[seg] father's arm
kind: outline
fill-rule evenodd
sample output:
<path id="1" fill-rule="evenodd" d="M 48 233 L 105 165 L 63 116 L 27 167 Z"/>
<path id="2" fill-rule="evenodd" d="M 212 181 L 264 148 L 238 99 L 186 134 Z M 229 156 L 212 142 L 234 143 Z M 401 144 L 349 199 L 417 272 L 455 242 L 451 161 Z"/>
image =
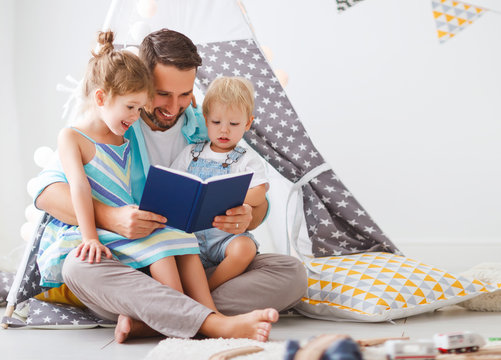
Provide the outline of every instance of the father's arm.
<path id="1" fill-rule="evenodd" d="M 252 230 L 261 224 L 266 215 L 268 208 L 268 200 L 259 205 L 254 207 L 253 207 L 248 204 L 244 204 L 241 206 L 231 209 L 226 212 L 226 216 L 217 216 L 213 222 L 213 226 L 224 231 L 235 234 L 239 234 L 249 230 Z"/>
<path id="2" fill-rule="evenodd" d="M 127 238 L 132 239 L 140 238 L 148 235 L 156 229 L 165 227 L 166 218 L 148 211 L 139 210 L 137 206 L 133 205 L 118 207 L 112 207 L 104 204 L 94 199 L 94 205 L 96 226 L 119 234 Z M 77 222 L 71 199 L 69 185 L 64 182 L 56 182 L 47 186 L 35 200 L 35 204 L 38 208 L 47 212 L 54 217 L 65 223 L 77 226 Z"/>

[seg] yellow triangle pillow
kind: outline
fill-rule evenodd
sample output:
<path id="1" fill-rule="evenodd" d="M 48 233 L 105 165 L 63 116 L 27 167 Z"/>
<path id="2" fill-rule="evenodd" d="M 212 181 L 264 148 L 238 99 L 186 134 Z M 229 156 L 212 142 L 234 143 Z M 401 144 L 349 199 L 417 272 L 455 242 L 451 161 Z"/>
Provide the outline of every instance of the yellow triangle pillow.
<path id="1" fill-rule="evenodd" d="M 308 279 L 307 293 L 295 308 L 298 312 L 310 317 L 329 320 L 349 320 L 375 322 L 392 320 L 430 311 L 467 300 L 479 295 L 501 289 L 501 284 L 490 284 L 456 275 L 412 259 L 390 253 L 374 252 L 342 256 L 317 258 L 311 259 L 307 265 Z"/>

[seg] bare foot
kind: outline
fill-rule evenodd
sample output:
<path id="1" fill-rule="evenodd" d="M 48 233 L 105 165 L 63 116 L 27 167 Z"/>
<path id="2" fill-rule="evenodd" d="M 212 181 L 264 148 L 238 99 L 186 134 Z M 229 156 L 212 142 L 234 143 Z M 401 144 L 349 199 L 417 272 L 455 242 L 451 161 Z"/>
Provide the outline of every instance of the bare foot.
<path id="1" fill-rule="evenodd" d="M 132 321 L 133 321 L 130 317 L 122 315 L 119 315 L 117 322 L 117 323 L 114 334 L 115 336 L 115 341 L 118 343 L 123 343 L 128 337 L 131 331 L 132 325 Z"/>
<path id="2" fill-rule="evenodd" d="M 210 337 L 237 338 L 248 338 L 264 342 L 268 340 L 269 335 L 271 328 L 271 324 L 278 320 L 279 314 L 275 309 L 270 308 L 262 310 L 255 310 L 245 314 L 233 316 L 225 316 L 221 314 L 210 314 L 200 328 L 200 332 Z"/>
<path id="3" fill-rule="evenodd" d="M 144 323 L 140 321 L 136 320 L 124 315 L 119 315 L 116 326 L 114 336 L 115 334 L 115 341 L 118 343 L 124 343 L 127 339 L 131 338 L 146 337 L 151 337 L 160 335 L 159 333 L 152 329 Z"/>

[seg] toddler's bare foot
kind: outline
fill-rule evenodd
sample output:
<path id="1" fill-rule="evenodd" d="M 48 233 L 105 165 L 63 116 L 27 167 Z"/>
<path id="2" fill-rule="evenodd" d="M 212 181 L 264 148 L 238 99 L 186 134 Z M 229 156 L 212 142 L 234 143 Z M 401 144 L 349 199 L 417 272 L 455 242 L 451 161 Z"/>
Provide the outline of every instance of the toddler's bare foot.
<path id="1" fill-rule="evenodd" d="M 237 338 L 248 338 L 264 342 L 268 340 L 269 335 L 271 328 L 271 324 L 278 320 L 279 314 L 275 309 L 269 308 L 270 309 L 257 310 L 244 314 L 230 317 L 219 314 L 210 314 L 200 328 L 200 332 L 210 337 Z"/>
<path id="2" fill-rule="evenodd" d="M 130 338 L 147 337 L 151 337 L 160 335 L 159 333 L 152 329 L 144 323 L 140 321 L 136 320 L 124 315 L 119 315 L 116 326 L 114 336 L 115 334 L 115 341 L 118 343 L 122 343 Z"/>

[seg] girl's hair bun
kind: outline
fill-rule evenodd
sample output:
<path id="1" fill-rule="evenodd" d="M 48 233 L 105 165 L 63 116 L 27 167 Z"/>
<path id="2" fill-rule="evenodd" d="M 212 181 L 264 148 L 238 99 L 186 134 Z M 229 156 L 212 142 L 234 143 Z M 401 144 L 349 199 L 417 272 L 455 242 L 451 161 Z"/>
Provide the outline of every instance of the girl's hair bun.
<path id="1" fill-rule="evenodd" d="M 114 34 L 112 31 L 108 31 L 104 32 L 100 31 L 98 35 L 97 41 L 100 46 L 97 54 L 92 53 L 95 56 L 101 56 L 105 54 L 111 53 L 114 49 L 113 43 L 114 39 Z"/>

